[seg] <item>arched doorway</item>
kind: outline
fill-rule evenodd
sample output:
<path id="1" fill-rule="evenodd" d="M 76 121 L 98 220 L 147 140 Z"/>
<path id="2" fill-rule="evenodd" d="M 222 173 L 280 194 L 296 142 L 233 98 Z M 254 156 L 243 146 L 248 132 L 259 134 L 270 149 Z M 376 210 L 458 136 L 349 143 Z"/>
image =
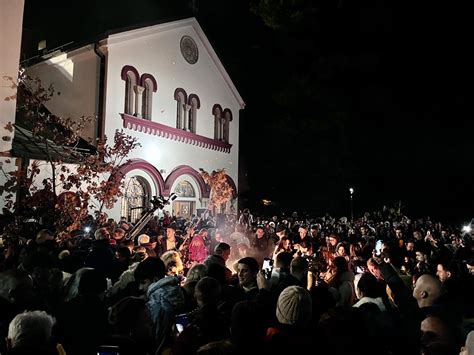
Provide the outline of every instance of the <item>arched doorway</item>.
<path id="1" fill-rule="evenodd" d="M 149 207 L 150 195 L 151 188 L 148 182 L 142 176 L 133 176 L 125 180 L 125 188 L 121 203 L 121 217 L 125 219 L 129 222 L 134 223 L 140 219 L 145 209 Z"/>
<path id="2" fill-rule="evenodd" d="M 178 195 L 178 199 L 174 201 L 172 206 L 173 214 L 183 218 L 188 219 L 196 213 L 196 194 L 195 189 L 191 183 L 186 180 L 181 180 L 176 183 L 174 187 L 173 192 Z"/>

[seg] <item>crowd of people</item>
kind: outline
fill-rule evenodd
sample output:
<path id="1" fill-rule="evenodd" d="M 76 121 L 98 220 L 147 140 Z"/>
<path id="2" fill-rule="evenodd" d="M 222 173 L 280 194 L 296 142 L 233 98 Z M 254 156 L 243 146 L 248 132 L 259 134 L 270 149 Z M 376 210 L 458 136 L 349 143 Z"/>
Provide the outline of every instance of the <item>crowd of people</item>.
<path id="1" fill-rule="evenodd" d="M 303 216 L 297 214 L 263 217 L 254 216 L 246 209 L 237 216 L 209 216 L 187 219 L 165 215 L 161 218 L 155 217 L 133 238 L 134 226 L 125 220 L 108 222 L 91 230 L 89 226 L 60 235 L 39 225 L 29 235 L 1 234 L 0 247 L 3 251 L 0 263 L 0 354 L 121 354 L 232 354 L 268 352 L 274 354 L 309 351 L 324 354 L 474 354 L 474 243 L 470 228 L 462 230 L 426 219 L 411 220 L 398 211 L 385 208 L 356 219 Z"/>

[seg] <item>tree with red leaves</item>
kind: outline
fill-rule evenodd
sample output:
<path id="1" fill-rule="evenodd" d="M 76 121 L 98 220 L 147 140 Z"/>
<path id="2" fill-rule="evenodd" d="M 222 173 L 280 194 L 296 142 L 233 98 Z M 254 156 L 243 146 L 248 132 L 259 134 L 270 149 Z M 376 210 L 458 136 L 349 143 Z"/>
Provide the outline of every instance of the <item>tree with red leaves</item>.
<path id="1" fill-rule="evenodd" d="M 116 130 L 112 143 L 107 142 L 107 137 L 96 139 L 95 150 L 87 153 L 79 152 L 75 149 L 79 141 L 81 132 L 92 121 L 92 117 L 83 116 L 77 119 L 61 117 L 49 112 L 45 105 L 56 94 L 53 86 L 43 87 L 40 80 L 22 76 L 20 80 L 18 95 L 14 97 L 8 96 L 5 100 L 17 100 L 17 120 L 21 116 L 22 128 L 31 131 L 30 142 L 41 150 L 44 156 L 43 160 L 33 160 L 29 166 L 19 168 L 15 171 L 5 171 L 0 167 L 7 180 L 0 188 L 0 196 L 3 195 L 6 202 L 3 213 L 12 215 L 15 222 L 9 228 L 20 232 L 24 221 L 33 219 L 45 227 L 54 229 L 58 232 L 66 232 L 80 228 L 91 212 L 97 225 L 103 224 L 106 219 L 105 209 L 112 208 L 122 194 L 124 177 L 120 172 L 120 167 L 127 162 L 127 157 L 131 151 L 140 145 L 136 139 L 126 134 L 121 130 Z M 5 128 L 10 131 L 20 127 L 9 122 Z M 43 174 L 48 171 L 47 177 L 39 182 L 39 175 Z M 16 85 L 12 77 L 5 77 L 12 85 Z"/>
<path id="2" fill-rule="evenodd" d="M 210 188 L 210 197 L 208 205 L 208 210 L 218 211 L 224 205 L 232 198 L 233 193 L 233 189 L 228 182 L 228 179 L 226 174 L 225 169 L 221 169 L 215 170 L 210 174 L 206 171 L 202 169 L 199 169 L 202 177 L 205 182 Z"/>

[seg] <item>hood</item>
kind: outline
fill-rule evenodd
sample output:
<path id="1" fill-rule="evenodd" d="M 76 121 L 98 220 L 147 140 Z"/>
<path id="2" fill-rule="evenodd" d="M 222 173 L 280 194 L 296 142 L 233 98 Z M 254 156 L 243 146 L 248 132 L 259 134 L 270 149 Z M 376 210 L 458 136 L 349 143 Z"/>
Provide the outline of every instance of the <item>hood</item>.
<path id="1" fill-rule="evenodd" d="M 357 308 L 366 303 L 373 303 L 377 305 L 380 310 L 382 312 L 386 310 L 385 306 L 381 297 L 375 298 L 368 297 L 364 297 L 361 299 L 355 304 L 352 306 Z"/>
<path id="2" fill-rule="evenodd" d="M 148 296 L 149 296 L 157 290 L 161 288 L 178 287 L 179 287 L 179 282 L 177 277 L 171 276 L 167 276 L 169 277 L 165 277 L 150 285 L 147 292 Z"/>

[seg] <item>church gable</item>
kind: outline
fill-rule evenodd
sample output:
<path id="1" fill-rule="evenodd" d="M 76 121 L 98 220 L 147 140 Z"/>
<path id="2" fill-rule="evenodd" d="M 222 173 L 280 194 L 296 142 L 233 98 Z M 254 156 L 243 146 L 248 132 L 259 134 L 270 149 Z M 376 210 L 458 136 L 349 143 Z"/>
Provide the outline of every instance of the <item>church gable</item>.
<path id="1" fill-rule="evenodd" d="M 109 52 L 113 54 L 117 48 L 129 48 L 128 55 L 129 62 L 124 64 L 135 66 L 140 72 L 162 77 L 166 85 L 170 80 L 177 83 L 185 90 L 191 93 L 197 90 L 199 85 L 206 86 L 213 85 L 219 92 L 226 91 L 239 109 L 243 109 L 245 104 L 213 48 L 195 18 L 186 19 L 137 29 L 109 35 L 105 42 Z M 188 82 L 191 87 L 183 87 Z M 204 94 L 195 93 L 200 97 Z M 166 78 L 169 74 L 173 78 Z M 156 71 L 167 71 L 162 73 Z"/>
<path id="2" fill-rule="evenodd" d="M 189 19 L 110 35 L 102 47 L 107 49 L 108 63 L 108 90 L 115 99 L 113 107 L 109 112 L 118 112 L 122 119 L 124 128 L 146 133 L 209 149 L 230 153 L 231 148 L 238 140 L 237 129 L 238 119 L 231 125 L 234 116 L 238 118 L 238 111 L 245 105 L 195 19 Z"/>

